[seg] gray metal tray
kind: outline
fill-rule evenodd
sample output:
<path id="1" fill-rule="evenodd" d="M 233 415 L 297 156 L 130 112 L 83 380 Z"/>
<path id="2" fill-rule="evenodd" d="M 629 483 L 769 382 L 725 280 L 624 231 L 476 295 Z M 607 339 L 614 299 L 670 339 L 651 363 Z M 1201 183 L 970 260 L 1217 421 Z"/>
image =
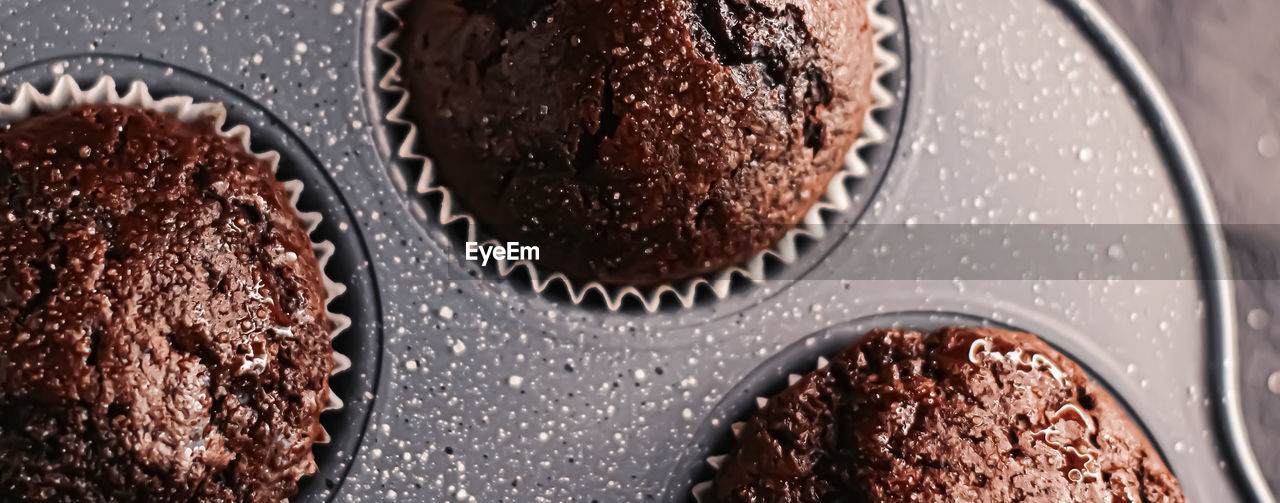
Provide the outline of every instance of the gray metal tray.
<path id="1" fill-rule="evenodd" d="M 651 313 L 573 304 L 553 295 L 535 296 L 517 282 L 459 279 L 450 233 L 417 214 L 422 202 L 403 182 L 412 169 L 393 154 L 399 132 L 383 122 L 388 99 L 375 84 L 388 62 L 372 46 L 389 28 L 379 0 L 304 2 L 93 2 L 0 0 L 0 99 L 7 99 L 22 81 L 46 88 L 62 73 L 86 83 L 101 75 L 146 81 L 157 94 L 181 94 L 228 104 L 232 122 L 251 126 L 258 149 L 283 153 L 282 175 L 304 179 L 309 190 L 301 206 L 325 213 L 323 235 L 340 247 L 328 273 L 351 288 L 336 308 L 356 322 L 337 344 L 356 366 L 333 383 L 347 407 L 324 419 L 336 442 L 318 450 L 321 473 L 305 481 L 298 501 L 571 501 L 682 500 L 702 469 L 699 460 L 721 434 L 711 420 L 739 409 L 745 383 L 768 381 L 787 348 L 808 336 L 881 314 L 875 323 L 928 324 L 952 315 L 1033 330 L 1081 362 L 1128 404 L 1195 501 L 1271 500 L 1240 425 L 1235 368 L 1234 306 L 1225 282 L 1223 247 L 1199 169 L 1173 114 L 1140 61 L 1090 0 L 900 1 L 885 7 L 901 16 L 899 106 L 885 123 L 897 136 L 872 159 L 884 180 L 867 194 L 866 209 L 807 249 L 800 262 L 772 280 L 741 286 L 727 299 Z M 1066 269 L 1020 271 L 1022 255 L 938 239 L 984 227 L 1023 236 L 1028 245 L 1066 235 L 1099 243 L 1050 248 Z M 1129 273 L 1154 261 L 1163 266 L 1148 274 Z M 1149 231 L 1161 238 L 1159 250 L 1142 239 Z M 1101 235 L 1085 224 L 1115 224 Z"/>

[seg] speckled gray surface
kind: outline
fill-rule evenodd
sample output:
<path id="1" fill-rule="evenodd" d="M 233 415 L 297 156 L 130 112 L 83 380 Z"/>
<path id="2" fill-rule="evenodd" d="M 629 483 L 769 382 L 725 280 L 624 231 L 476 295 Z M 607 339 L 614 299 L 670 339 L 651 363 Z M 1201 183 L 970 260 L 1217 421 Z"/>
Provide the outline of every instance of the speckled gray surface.
<path id="1" fill-rule="evenodd" d="M 375 86 L 376 2 L 151 2 L 128 0 L 93 2 L 0 0 L 0 97 L 9 96 L 18 82 L 47 83 L 63 72 L 88 81 L 104 73 L 122 80 L 144 77 L 154 90 L 228 102 L 235 122 L 250 124 L 261 144 L 287 154 L 283 172 L 307 179 L 313 205 L 325 210 L 331 238 L 347 252 L 337 278 L 358 286 L 343 306 L 356 321 L 344 349 L 360 357 L 342 390 L 349 398 L 335 452 L 321 460 L 326 480 L 310 480 L 304 499 L 348 501 L 611 501 L 679 499 L 686 466 L 714 406 L 766 359 L 809 334 L 878 312 L 937 310 L 964 313 L 1033 330 L 1084 363 L 1136 411 L 1195 502 L 1243 498 L 1213 421 L 1215 402 L 1208 322 L 1220 306 L 1204 302 L 1191 235 L 1177 235 L 1167 249 L 1175 271 L 1170 277 L 1137 279 L 993 278 L 962 274 L 953 279 L 830 280 L 832 269 L 849 279 L 875 256 L 892 256 L 894 265 L 933 279 L 942 271 L 999 270 L 1001 257 L 970 255 L 940 261 L 936 249 L 897 245 L 903 230 L 939 224 L 1177 224 L 1187 217 L 1154 135 L 1124 87 L 1069 18 L 1049 2 L 1018 0 L 906 0 L 910 83 L 900 147 L 860 226 L 831 239 L 825 259 L 793 280 L 762 282 L 719 302 L 649 314 L 607 311 L 536 296 L 510 282 L 454 280 L 446 232 L 413 215 L 385 141 Z M 1142 245 L 1123 241 L 1103 247 L 1061 246 L 1057 252 L 1086 264 L 1138 264 Z"/>

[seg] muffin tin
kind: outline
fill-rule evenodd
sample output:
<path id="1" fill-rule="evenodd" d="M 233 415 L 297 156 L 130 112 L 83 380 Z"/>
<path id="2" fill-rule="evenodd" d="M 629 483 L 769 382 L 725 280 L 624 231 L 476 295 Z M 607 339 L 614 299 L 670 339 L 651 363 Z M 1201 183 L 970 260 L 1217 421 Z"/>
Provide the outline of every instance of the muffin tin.
<path id="1" fill-rule="evenodd" d="M 801 250 L 800 259 L 766 281 L 737 283 L 728 297 L 674 309 L 616 311 L 532 291 L 518 282 L 476 278 L 449 245 L 454 230 L 432 223 L 394 151 L 400 133 L 382 120 L 389 98 L 377 86 L 386 62 L 374 46 L 388 29 L 380 0 L 335 0 L 316 3 L 131 1 L 110 6 L 60 0 L 0 5 L 0 100 L 8 100 L 23 81 L 46 90 L 60 74 L 84 84 L 108 74 L 121 83 L 142 79 L 156 95 L 185 95 L 226 104 L 231 122 L 252 127 L 254 148 L 282 153 L 281 172 L 309 187 L 299 207 L 325 215 L 319 234 L 338 248 L 326 271 L 349 289 L 332 307 L 354 323 L 338 342 L 354 368 L 333 382 L 346 406 L 326 423 L 335 443 L 318 449 L 320 473 L 304 481 L 298 501 L 685 501 L 724 420 L 754 403 L 754 390 L 829 347 L 796 342 L 872 323 L 910 326 L 982 321 L 1034 330 L 1105 382 L 1142 423 L 1193 501 L 1272 500 L 1241 425 L 1235 354 L 1235 314 L 1221 240 L 1202 176 L 1177 121 L 1148 73 L 1091 0 L 885 1 L 882 9 L 900 22 L 901 116 L 884 124 L 894 135 L 880 163 L 884 179 L 867 197 L 867 209 Z"/>

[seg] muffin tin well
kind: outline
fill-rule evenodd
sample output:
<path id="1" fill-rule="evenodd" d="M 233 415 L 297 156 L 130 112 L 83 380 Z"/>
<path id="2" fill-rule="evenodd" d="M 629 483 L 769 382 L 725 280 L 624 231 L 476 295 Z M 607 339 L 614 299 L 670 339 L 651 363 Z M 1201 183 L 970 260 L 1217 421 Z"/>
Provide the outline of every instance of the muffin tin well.
<path id="1" fill-rule="evenodd" d="M 877 154 L 882 180 L 853 187 L 867 190 L 860 215 L 813 244 L 786 270 L 716 301 L 679 309 L 609 311 L 520 287 L 517 281 L 477 280 L 459 268 L 446 227 L 429 223 L 422 201 L 408 195 L 416 172 L 396 156 L 397 131 L 384 123 L 386 98 L 376 85 L 386 63 L 375 46 L 386 30 L 381 0 L 326 0 L 319 2 L 176 2 L 137 0 L 105 7 L 66 0 L 19 0 L 0 6 L 0 98 L 11 94 L 18 83 L 48 84 L 61 74 L 88 81 L 102 75 L 147 81 L 157 93 L 183 94 L 227 104 L 234 123 L 250 125 L 261 148 L 283 154 L 282 176 L 296 176 L 308 185 L 300 206 L 325 214 L 324 236 L 339 247 L 327 272 L 349 288 L 334 307 L 355 324 L 337 343 L 355 367 L 333 381 L 345 402 L 331 451 L 317 450 L 321 473 L 305 481 L 297 501 L 661 501 L 678 497 L 701 447 L 717 434 L 705 426 L 735 400 L 735 387 L 764 375 L 758 369 L 810 334 L 882 313 L 921 312 L 959 313 L 1039 333 L 1106 382 L 1147 429 L 1194 501 L 1271 501 L 1236 416 L 1233 302 L 1225 286 L 1222 247 L 1202 177 L 1179 126 L 1151 79 L 1092 0 L 884 1 L 900 19 L 901 109 L 881 123 L 896 124 L 896 145 Z M 1161 278 L 1025 276 L 1001 256 L 949 256 L 950 242 L 898 239 L 970 224 L 1045 230 L 1086 223 L 1175 228 L 1165 247 L 1176 258 L 1174 270 Z M 1119 270 L 1141 265 L 1141 244 L 1116 237 L 1115 251 L 1067 245 L 1060 256 Z"/>

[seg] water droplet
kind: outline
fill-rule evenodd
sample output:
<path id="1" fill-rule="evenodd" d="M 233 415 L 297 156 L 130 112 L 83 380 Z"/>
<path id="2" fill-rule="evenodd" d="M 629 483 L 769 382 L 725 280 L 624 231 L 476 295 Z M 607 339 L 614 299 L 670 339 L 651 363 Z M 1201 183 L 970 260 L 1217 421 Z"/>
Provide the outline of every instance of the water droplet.
<path id="1" fill-rule="evenodd" d="M 1263 330 L 1267 328 L 1269 324 L 1269 314 L 1266 310 L 1260 309 L 1253 309 L 1248 312 L 1246 319 L 1249 326 L 1255 330 Z"/>
<path id="2" fill-rule="evenodd" d="M 1267 158 L 1273 158 L 1280 154 L 1280 138 L 1278 138 L 1272 134 L 1265 134 L 1258 139 L 1257 144 L 1257 149 L 1260 155 Z"/>
<path id="3" fill-rule="evenodd" d="M 1077 155 L 1079 160 L 1083 162 L 1089 162 L 1093 160 L 1095 156 L 1095 153 L 1093 149 L 1089 147 L 1083 147 L 1078 151 Z"/>

